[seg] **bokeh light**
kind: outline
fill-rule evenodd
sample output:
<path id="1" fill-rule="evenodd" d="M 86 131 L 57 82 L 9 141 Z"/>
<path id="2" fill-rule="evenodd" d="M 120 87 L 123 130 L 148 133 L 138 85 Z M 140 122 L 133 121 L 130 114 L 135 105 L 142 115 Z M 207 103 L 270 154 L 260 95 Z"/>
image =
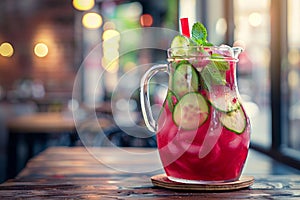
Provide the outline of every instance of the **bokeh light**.
<path id="1" fill-rule="evenodd" d="M 141 26 L 145 27 L 149 27 L 152 26 L 153 22 L 153 17 L 149 14 L 143 14 L 142 16 L 141 14 L 140 20 Z"/>
<path id="2" fill-rule="evenodd" d="M 298 49 L 294 48 L 290 49 L 290 50 L 288 54 L 288 59 L 290 64 L 293 65 L 298 65 L 300 62 L 300 53 Z"/>
<path id="3" fill-rule="evenodd" d="M 10 43 L 6 42 L 5 42 L 1 44 L 0 47 L 0 55 L 6 57 L 10 57 L 12 56 L 14 52 L 14 48 L 13 47 Z"/>
<path id="4" fill-rule="evenodd" d="M 42 43 L 39 43 L 35 45 L 34 50 L 35 55 L 39 57 L 44 57 L 48 55 L 48 46 L 46 44 Z"/>
<path id="5" fill-rule="evenodd" d="M 113 47 L 109 48 L 105 48 L 105 51 L 103 51 L 103 55 L 106 59 L 111 60 L 118 59 L 119 57 L 119 55 L 118 46 L 114 48 Z"/>
<path id="6" fill-rule="evenodd" d="M 292 89 L 296 89 L 299 85 L 299 75 L 297 71 L 295 70 L 291 70 L 288 74 L 288 81 L 289 85 Z"/>
<path id="7" fill-rule="evenodd" d="M 101 27 L 101 26 L 103 22 L 102 17 L 97 13 L 87 13 L 83 16 L 82 21 L 82 23 L 85 28 L 90 29 L 96 29 L 100 27 Z"/>
<path id="8" fill-rule="evenodd" d="M 109 30 L 117 28 L 116 27 L 114 23 L 110 21 L 108 21 L 104 23 L 103 28 L 104 31 Z"/>
<path id="9" fill-rule="evenodd" d="M 118 41 L 120 40 L 120 33 L 118 31 L 114 30 L 106 30 L 105 32 L 104 30 L 102 37 L 103 41 L 109 40 L 112 39 Z"/>
<path id="10" fill-rule="evenodd" d="M 225 34 L 227 30 L 227 24 L 226 19 L 222 18 L 219 18 L 217 21 L 215 28 L 217 34 L 221 35 L 225 35 Z"/>
<path id="11" fill-rule="evenodd" d="M 73 0 L 73 2 L 72 3 L 74 8 L 78 10 L 83 11 L 89 10 L 94 7 L 95 3 L 95 0 Z"/>
<path id="12" fill-rule="evenodd" d="M 101 61 L 101 63 L 105 70 L 110 73 L 116 73 L 119 69 L 119 59 L 111 60 L 107 60 L 104 56 Z"/>
<path id="13" fill-rule="evenodd" d="M 114 74 L 119 70 L 119 50 L 120 34 L 117 30 L 113 30 L 110 29 L 106 30 L 105 30 L 102 35 L 103 43 L 102 48 L 103 46 L 103 51 L 102 64 L 103 68 L 108 72 Z"/>
<path id="14" fill-rule="evenodd" d="M 251 26 L 252 25 L 253 27 L 257 27 L 261 25 L 262 23 L 262 17 L 260 13 L 254 12 L 250 14 L 248 18 L 248 20 Z"/>

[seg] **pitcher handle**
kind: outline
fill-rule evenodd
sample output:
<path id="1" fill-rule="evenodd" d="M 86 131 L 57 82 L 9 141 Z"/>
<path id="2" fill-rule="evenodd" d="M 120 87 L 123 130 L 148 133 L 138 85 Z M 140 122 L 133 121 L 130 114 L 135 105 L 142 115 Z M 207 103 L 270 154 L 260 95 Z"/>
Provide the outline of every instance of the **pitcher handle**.
<path id="1" fill-rule="evenodd" d="M 150 131 L 155 132 L 156 130 L 156 124 L 157 124 L 153 117 L 150 101 L 149 94 L 149 82 L 154 75 L 159 72 L 168 72 L 168 65 L 166 64 L 158 64 L 156 65 L 155 65 L 148 70 L 146 72 L 143 76 L 141 80 L 140 87 L 140 97 L 142 113 L 145 123 L 147 127 Z"/>

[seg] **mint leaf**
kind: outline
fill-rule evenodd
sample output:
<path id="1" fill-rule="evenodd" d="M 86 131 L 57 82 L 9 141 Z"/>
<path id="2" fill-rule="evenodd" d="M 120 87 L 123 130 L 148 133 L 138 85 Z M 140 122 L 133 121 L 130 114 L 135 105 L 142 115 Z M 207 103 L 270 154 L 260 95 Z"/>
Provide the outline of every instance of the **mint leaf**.
<path id="1" fill-rule="evenodd" d="M 224 70 L 219 70 L 218 67 L 219 67 L 215 62 L 211 62 L 201 71 L 201 75 L 204 81 L 206 86 L 208 89 L 209 90 L 211 89 L 212 85 L 225 85 L 226 83 L 225 76 L 226 74 Z"/>
<path id="2" fill-rule="evenodd" d="M 225 71 L 229 69 L 229 63 L 225 61 L 213 61 L 214 65 L 216 65 L 217 68 L 221 71 Z"/>
<path id="3" fill-rule="evenodd" d="M 193 25 L 192 30 L 192 40 L 194 40 L 197 44 L 202 45 L 208 44 L 207 43 L 207 31 L 205 27 L 202 23 L 198 22 L 197 22 Z"/>
<path id="4" fill-rule="evenodd" d="M 215 46 L 211 43 L 206 41 L 207 42 L 203 45 L 206 46 Z"/>
<path id="5" fill-rule="evenodd" d="M 205 66 L 201 72 L 202 80 L 203 78 L 206 88 L 210 90 L 212 85 L 225 85 L 226 83 L 226 72 L 230 67 L 229 63 L 224 59 L 222 55 L 215 53 L 214 52 L 211 56 L 211 61 Z"/>
<path id="6" fill-rule="evenodd" d="M 228 62 L 225 59 L 224 61 L 224 57 L 222 55 L 215 53 L 214 52 L 211 56 L 211 58 L 218 69 L 219 70 L 224 71 L 229 70 L 230 67 Z"/>

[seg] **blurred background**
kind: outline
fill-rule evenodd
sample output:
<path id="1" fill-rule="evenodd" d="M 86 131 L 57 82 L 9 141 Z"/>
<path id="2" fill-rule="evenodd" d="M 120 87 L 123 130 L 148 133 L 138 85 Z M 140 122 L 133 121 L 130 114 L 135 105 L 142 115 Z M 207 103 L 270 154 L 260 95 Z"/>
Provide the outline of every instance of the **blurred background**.
<path id="1" fill-rule="evenodd" d="M 163 50 L 140 50 L 126 53 L 119 58 L 119 48 L 130 46 L 147 36 L 141 34 L 133 35 L 128 38 L 122 38 L 122 32 L 143 27 L 159 27 L 175 31 L 179 31 L 179 18 L 188 16 L 190 25 L 199 20 L 208 28 L 208 40 L 217 45 L 239 43 L 246 47 L 240 58 L 237 75 L 239 88 L 252 123 L 252 140 L 251 147 L 292 166 L 300 168 L 300 68 L 300 30 L 299 26 L 300 16 L 300 0 L 162 0 L 158 1 L 136 0 L 0 0 L 0 7 L 0 180 L 4 181 L 7 165 L 9 131 L 8 122 L 20 116 L 41 112 L 64 112 L 74 110 L 74 101 L 71 101 L 75 78 L 79 77 L 76 94 L 76 105 L 88 109 L 94 101 L 99 114 L 108 118 L 112 112 L 117 116 L 125 110 L 130 111 L 136 124 L 141 122 L 137 85 L 144 70 L 135 70 L 139 66 L 150 67 L 149 63 L 164 62 L 166 55 Z M 123 92 L 115 99 L 112 95 L 114 89 L 124 74 L 130 73 L 130 78 L 126 79 L 124 90 L 133 90 L 130 94 Z M 69 145 L 68 139 L 56 138 L 52 145 Z M 103 77 L 95 93 L 94 86 L 100 72 Z M 156 37 L 159 42 L 167 45 L 171 38 Z M 130 127 L 130 122 L 118 119 L 122 126 Z M 156 89 L 157 96 L 161 97 L 160 89 Z M 112 104 L 104 104 L 113 100 Z M 168 77 L 161 76 L 163 80 Z"/>

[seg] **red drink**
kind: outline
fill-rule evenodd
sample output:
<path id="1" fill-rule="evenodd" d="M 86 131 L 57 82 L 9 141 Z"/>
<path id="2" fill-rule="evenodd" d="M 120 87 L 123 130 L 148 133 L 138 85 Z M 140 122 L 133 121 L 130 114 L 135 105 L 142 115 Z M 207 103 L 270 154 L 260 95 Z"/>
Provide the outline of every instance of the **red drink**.
<path id="1" fill-rule="evenodd" d="M 170 49 L 168 49 L 168 64 L 158 64 L 149 69 L 144 75 L 141 81 L 141 89 L 140 94 L 142 111 L 145 123 L 149 130 L 157 133 L 158 148 L 164 169 L 169 179 L 175 181 L 189 183 L 204 183 L 225 182 L 239 180 L 248 152 L 250 140 L 250 122 L 241 101 L 238 91 L 236 79 L 236 64 L 238 60 L 238 56 L 242 49 L 238 47 L 230 47 L 225 45 L 215 46 L 207 41 L 207 31 L 203 24 L 197 22 L 192 27 L 191 36 L 178 35 L 173 38 Z M 149 81 L 157 72 L 167 71 L 169 75 L 169 83 L 167 95 L 157 121 L 153 119 L 149 95 Z"/>
<path id="2" fill-rule="evenodd" d="M 250 137 L 250 122 L 240 101 L 236 84 L 235 68 L 237 59 L 233 58 L 232 56 L 221 53 L 219 49 L 212 50 L 220 53 L 213 58 L 211 51 L 213 47 L 204 50 L 210 55 L 192 56 L 178 59 L 176 56 L 169 65 L 169 72 L 170 78 L 168 94 L 164 103 L 162 111 L 157 122 L 157 139 L 160 156 L 166 173 L 171 180 L 183 182 L 188 181 L 206 182 L 225 181 L 232 181 L 236 180 L 240 177 L 248 152 Z M 205 71 L 211 71 L 215 70 L 213 66 L 218 67 L 217 72 L 208 72 L 217 74 L 209 74 Z M 222 78 L 224 82 L 218 82 L 214 77 Z M 225 68 L 222 71 L 218 68 Z"/>

